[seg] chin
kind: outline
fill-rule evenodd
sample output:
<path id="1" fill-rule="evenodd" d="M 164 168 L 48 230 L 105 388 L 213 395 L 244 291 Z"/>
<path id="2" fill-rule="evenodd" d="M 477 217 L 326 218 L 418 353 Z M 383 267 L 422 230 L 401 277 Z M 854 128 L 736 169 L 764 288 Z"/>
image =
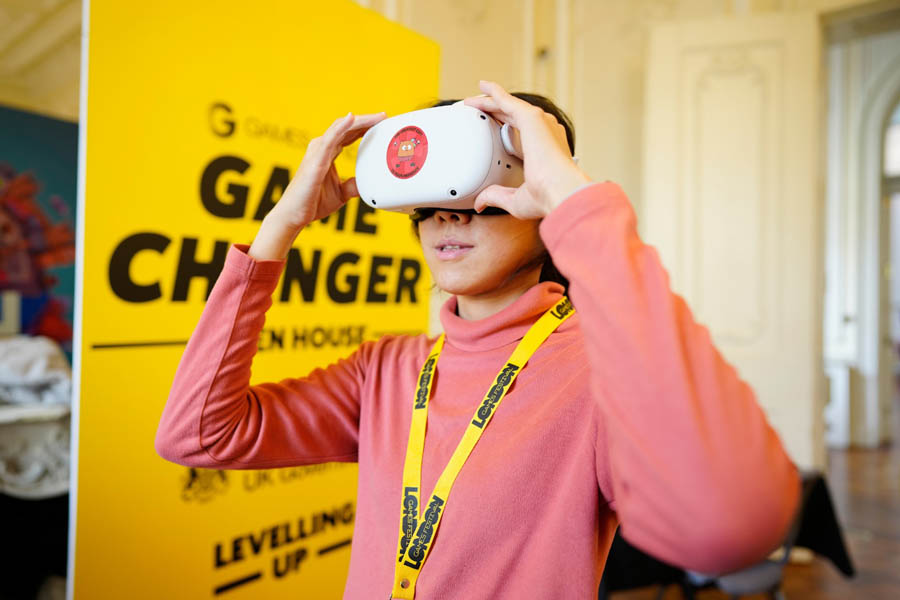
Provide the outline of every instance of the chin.
<path id="1" fill-rule="evenodd" d="M 461 278 L 443 278 L 439 277 L 434 279 L 436 284 L 442 291 L 450 294 L 468 296 L 476 295 L 487 291 L 487 286 L 479 285 L 480 282 L 475 282 Z"/>
<path id="2" fill-rule="evenodd" d="M 443 269 L 438 272 L 432 271 L 432 278 L 438 288 L 447 293 L 457 295 L 471 296 L 480 294 L 492 290 L 491 282 L 473 272 L 474 270 L 470 268 L 463 267 L 452 269 Z"/>

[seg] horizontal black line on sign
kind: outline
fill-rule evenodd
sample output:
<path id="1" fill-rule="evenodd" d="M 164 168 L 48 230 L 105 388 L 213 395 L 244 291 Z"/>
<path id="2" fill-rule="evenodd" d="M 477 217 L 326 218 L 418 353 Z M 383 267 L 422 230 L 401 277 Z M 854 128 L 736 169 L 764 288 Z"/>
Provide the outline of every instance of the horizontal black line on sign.
<path id="1" fill-rule="evenodd" d="M 262 572 L 256 572 L 242 578 L 219 586 L 214 589 L 214 594 L 217 595 L 258 579 L 262 577 Z"/>
<path id="2" fill-rule="evenodd" d="M 188 340 L 175 340 L 173 341 L 155 341 L 133 342 L 109 343 L 104 343 L 92 344 L 91 349 L 97 349 L 126 348 L 164 346 L 186 345 Z"/>
<path id="3" fill-rule="evenodd" d="M 321 548 L 318 552 L 319 555 L 325 554 L 351 544 L 353 538 L 350 538 L 323 548 Z"/>
<path id="4" fill-rule="evenodd" d="M 390 335 L 407 335 L 416 336 L 425 332 L 418 330 L 393 330 L 391 331 L 378 331 L 372 332 L 372 336 L 378 337 L 389 334 Z"/>

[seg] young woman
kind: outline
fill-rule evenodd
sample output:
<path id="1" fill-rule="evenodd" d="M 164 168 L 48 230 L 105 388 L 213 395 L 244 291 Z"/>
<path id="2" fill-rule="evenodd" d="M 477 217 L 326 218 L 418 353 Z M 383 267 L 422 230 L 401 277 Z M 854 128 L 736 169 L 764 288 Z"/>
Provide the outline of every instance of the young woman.
<path id="1" fill-rule="evenodd" d="M 438 287 L 453 294 L 440 311 L 445 337 L 389 336 L 366 342 L 346 358 L 302 377 L 249 386 L 251 359 L 289 248 L 304 226 L 334 212 L 357 193 L 353 177 L 341 182 L 332 163 L 340 151 L 386 115 L 347 116 L 334 122 L 322 136 L 311 141 L 300 168 L 250 246 L 235 243 L 182 358 L 157 432 L 156 449 L 163 458 L 185 465 L 221 469 L 271 468 L 331 461 L 359 461 L 359 481 L 356 520 L 345 598 L 496 599 L 594 598 L 616 526 L 634 544 L 665 561 L 704 573 L 726 572 L 759 559 L 778 544 L 797 508 L 800 479 L 747 385 L 714 347 L 707 330 L 695 322 L 685 302 L 672 292 L 657 253 L 638 238 L 634 211 L 622 189 L 613 182 L 594 182 L 572 162 L 573 138 L 559 109 L 548 112 L 490 82 L 481 82 L 482 95 L 466 102 L 519 129 L 525 161 L 525 184 L 515 189 L 491 186 L 476 198 L 475 211 L 493 207 L 490 214 L 443 210 L 423 211 L 416 222 L 424 256 Z M 528 362 L 511 356 L 527 332 Z M 566 279 L 546 278 L 548 257 Z M 443 473 L 458 465 L 465 459 L 450 488 Z M 478 442 L 469 454 L 456 448 L 474 436 Z M 530 334 L 550 322 L 543 343 Z"/>

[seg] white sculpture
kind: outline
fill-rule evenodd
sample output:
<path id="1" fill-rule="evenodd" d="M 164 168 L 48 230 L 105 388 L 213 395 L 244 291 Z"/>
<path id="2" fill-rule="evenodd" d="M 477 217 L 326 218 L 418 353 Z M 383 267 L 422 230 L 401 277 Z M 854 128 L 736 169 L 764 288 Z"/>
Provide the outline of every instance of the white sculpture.
<path id="1" fill-rule="evenodd" d="M 35 499 L 51 497 L 67 492 L 69 483 L 69 457 L 71 390 L 71 371 L 66 358 L 55 341 L 43 336 L 0 336 L 0 492 L 16 497 Z"/>

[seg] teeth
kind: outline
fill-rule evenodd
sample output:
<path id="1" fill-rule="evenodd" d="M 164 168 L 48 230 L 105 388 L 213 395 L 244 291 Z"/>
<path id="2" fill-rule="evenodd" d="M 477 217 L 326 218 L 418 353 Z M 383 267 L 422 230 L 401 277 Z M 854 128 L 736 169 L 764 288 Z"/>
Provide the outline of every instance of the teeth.
<path id="1" fill-rule="evenodd" d="M 453 250 L 460 249 L 460 246 L 458 245 L 449 245 L 441 247 L 444 250 Z"/>

